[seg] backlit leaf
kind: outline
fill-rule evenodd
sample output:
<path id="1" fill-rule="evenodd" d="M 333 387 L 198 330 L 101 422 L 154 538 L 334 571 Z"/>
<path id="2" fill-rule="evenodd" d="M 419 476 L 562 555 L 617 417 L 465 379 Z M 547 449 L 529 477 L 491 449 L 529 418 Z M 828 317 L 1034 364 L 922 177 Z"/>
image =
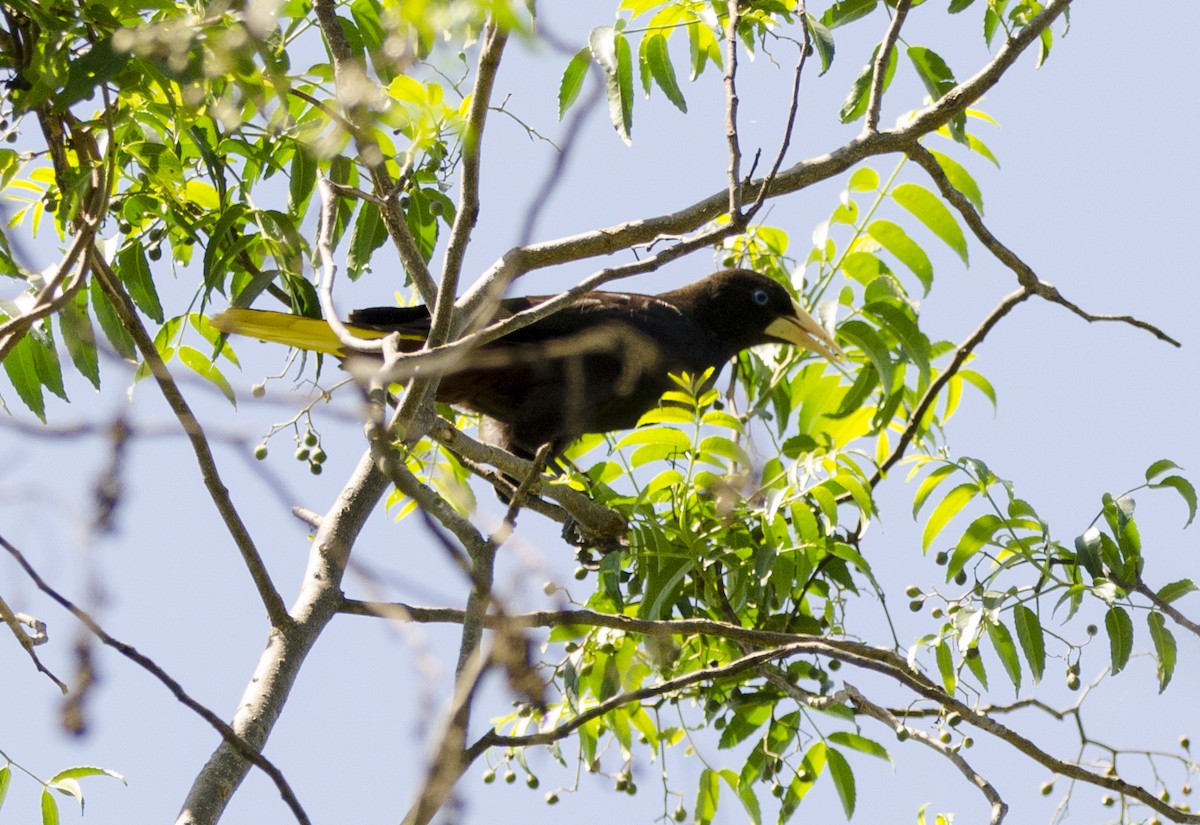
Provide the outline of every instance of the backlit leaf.
<path id="1" fill-rule="evenodd" d="M 922 538 L 922 549 L 927 550 L 937 536 L 942 530 L 980 491 L 979 485 L 975 483 L 965 483 L 953 489 L 937 506 L 931 515 L 924 530 Z"/>
<path id="2" fill-rule="evenodd" d="M 1111 668 L 1114 675 L 1120 672 L 1127 664 L 1131 654 L 1133 639 L 1133 626 L 1132 621 L 1127 612 L 1121 606 L 1112 606 L 1108 611 L 1105 618 L 1105 626 L 1110 640 Z"/>
<path id="3" fill-rule="evenodd" d="M 1159 611 L 1151 611 L 1147 617 L 1147 621 L 1151 637 L 1154 645 L 1157 664 L 1156 670 L 1159 681 L 1159 692 L 1163 692 L 1171 680 L 1177 662 L 1177 643 L 1172 633 L 1165 625 L 1165 619 Z"/>
<path id="4" fill-rule="evenodd" d="M 558 98 L 558 114 L 560 121 L 564 116 L 567 110 L 572 106 L 579 96 L 590 62 L 590 53 L 588 48 L 583 48 L 575 55 L 568 64 L 560 83 Z"/>
<path id="5" fill-rule="evenodd" d="M 939 198 L 926 188 L 917 184 L 905 183 L 893 188 L 892 197 L 897 203 L 909 211 L 938 237 L 959 255 L 965 265 L 969 263 L 967 245 L 960 226 L 949 209 Z"/>
<path id="6" fill-rule="evenodd" d="M 1001 623 L 985 622 L 988 636 L 1004 668 L 1017 691 L 1020 691 L 1021 673 L 1021 668 L 1016 649 L 1010 631 Z"/>
<path id="7" fill-rule="evenodd" d="M 1031 674 L 1035 683 L 1040 682 L 1045 666 L 1045 646 L 1044 635 L 1037 614 L 1032 610 L 1024 605 L 1019 604 L 1014 607 L 1013 617 L 1018 639 L 1025 655 L 1026 660 L 1030 666 Z"/>

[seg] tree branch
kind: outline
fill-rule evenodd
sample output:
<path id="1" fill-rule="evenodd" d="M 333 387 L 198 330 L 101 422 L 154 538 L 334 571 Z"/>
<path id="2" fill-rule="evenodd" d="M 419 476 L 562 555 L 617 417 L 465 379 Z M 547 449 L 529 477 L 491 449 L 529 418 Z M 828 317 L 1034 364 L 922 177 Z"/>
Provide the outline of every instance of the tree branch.
<path id="1" fill-rule="evenodd" d="M 886 68 L 911 4 L 911 0 L 901 0 L 897 4 L 884 38 L 881 42 L 873 64 L 870 91 L 864 125 L 864 132 L 873 133 L 878 131 L 886 73 Z"/>
<path id="2" fill-rule="evenodd" d="M 919 728 L 913 728 L 906 725 L 898 719 L 887 709 L 871 702 L 856 688 L 848 683 L 844 683 L 843 690 L 848 701 L 857 713 L 869 716 L 883 722 L 894 731 L 907 733 L 910 737 L 932 749 L 947 759 L 974 785 L 980 790 L 991 807 L 990 825 L 1000 825 L 1007 814 L 1008 807 L 994 787 L 963 758 L 957 749 L 941 742 Z"/>
<path id="3" fill-rule="evenodd" d="M 991 90 L 1022 53 L 1070 6 L 1071 0 L 1049 0 L 1043 11 L 1015 36 L 1007 40 L 978 73 L 957 85 L 939 100 L 916 113 L 911 121 L 895 129 L 861 134 L 827 154 L 796 163 L 770 181 L 754 180 L 745 187 L 747 194 L 764 191 L 766 197 L 777 197 L 801 190 L 843 172 L 871 156 L 904 151 L 914 140 L 939 128 Z M 675 212 L 598 229 L 563 238 L 515 247 L 498 259 L 457 302 L 471 318 L 489 295 L 501 293 L 511 281 L 533 270 L 622 251 L 663 238 L 687 234 L 724 213 L 728 206 L 728 193 L 724 190 Z M 623 277 L 634 272 L 624 272 L 611 277 Z"/>
<path id="4" fill-rule="evenodd" d="M 132 337 L 146 365 L 187 436 L 194 452 L 206 488 L 237 547 L 252 578 L 273 627 L 282 628 L 289 624 L 291 619 L 256 547 L 221 478 L 204 430 L 187 403 L 162 359 L 123 286 L 98 249 L 93 245 L 89 252 L 94 275 L 109 298 L 124 326 Z"/>
<path id="5" fill-rule="evenodd" d="M 1181 346 L 1179 342 L 1155 326 L 1128 316 L 1094 315 L 1085 311 L 1061 295 L 1054 286 L 1038 278 L 1032 268 L 991 233 L 974 207 L 957 188 L 953 186 L 933 155 L 925 147 L 913 142 L 905 151 L 933 180 L 942 195 L 960 214 L 982 245 L 1014 273 L 1023 289 L 1046 300 L 1063 306 L 1088 321 L 1114 321 L 1126 323 L 1149 332 L 1158 338 L 1177 347 Z"/>
<path id="6" fill-rule="evenodd" d="M 41 591 L 73 615 L 99 640 L 148 672 L 162 683 L 176 699 L 201 717 L 221 735 L 227 745 L 237 751 L 240 756 L 258 767 L 271 778 L 297 821 L 305 825 L 310 821 L 281 771 L 240 736 L 216 714 L 190 696 L 177 681 L 168 674 L 155 662 L 132 646 L 118 640 L 103 630 L 91 616 L 48 584 L 17 548 L 0 535 L 0 543 Z"/>

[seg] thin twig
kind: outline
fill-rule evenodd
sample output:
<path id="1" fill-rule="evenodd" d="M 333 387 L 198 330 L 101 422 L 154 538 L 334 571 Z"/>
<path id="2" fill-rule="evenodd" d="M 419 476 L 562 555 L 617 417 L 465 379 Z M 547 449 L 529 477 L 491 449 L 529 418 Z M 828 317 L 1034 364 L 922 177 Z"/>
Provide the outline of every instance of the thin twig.
<path id="1" fill-rule="evenodd" d="M 899 0 L 884 38 L 880 45 L 873 64 L 870 91 L 864 126 L 865 133 L 874 133 L 878 131 L 887 66 L 889 62 L 901 29 L 911 4 L 911 0 Z"/>
<path id="2" fill-rule="evenodd" d="M 750 181 L 743 189 L 756 196 L 765 189 L 768 199 L 795 192 L 839 174 L 870 157 L 905 150 L 914 140 L 941 127 L 988 92 L 1029 46 L 1070 6 L 1071 0 L 1049 0 L 1042 13 L 1002 45 L 978 73 L 956 85 L 939 100 L 917 112 L 911 120 L 894 129 L 861 134 L 831 152 L 794 164 L 770 181 Z M 721 191 L 674 212 L 597 229 L 567 237 L 511 248 L 492 264 L 458 302 L 471 318 L 478 307 L 486 304 L 489 295 L 502 290 L 515 279 L 534 270 L 613 253 L 652 243 L 660 238 L 678 236 L 691 232 L 724 214 L 729 206 L 727 186 Z"/>
<path id="3" fill-rule="evenodd" d="M 292 621 L 278 591 L 272 582 L 264 562 L 221 477 L 203 428 L 184 398 L 136 311 L 127 292 L 98 249 L 93 246 L 90 253 L 94 275 L 135 343 L 146 365 L 187 436 L 192 447 L 206 488 L 237 547 L 252 578 L 273 627 L 285 627 Z"/>
<path id="4" fill-rule="evenodd" d="M 1178 341 L 1155 326 L 1130 316 L 1096 315 L 1087 312 L 1062 296 L 1056 287 L 1040 279 L 1030 266 L 999 240 L 988 228 L 974 207 L 959 190 L 955 188 L 931 152 L 918 143 L 914 143 L 904 150 L 933 180 L 942 195 L 959 213 L 980 242 L 998 260 L 1013 271 L 1023 289 L 1048 301 L 1061 305 L 1089 322 L 1104 321 L 1125 323 L 1147 331 L 1160 339 L 1177 347 L 1182 346 Z"/>
<path id="5" fill-rule="evenodd" d="M 725 101 L 725 122 L 728 164 L 727 171 L 728 199 L 728 211 L 731 221 L 737 221 L 740 217 L 742 201 L 741 154 L 737 119 L 739 100 L 736 85 L 736 76 L 738 64 L 737 53 L 737 30 L 740 19 L 740 10 L 738 1 L 727 5 L 728 10 L 725 30 L 726 44 L 726 67 L 724 75 Z"/>
<path id="6" fill-rule="evenodd" d="M 869 486 L 873 489 L 896 463 L 902 459 L 908 447 L 920 430 L 922 421 L 944 387 L 958 372 L 998 322 L 1016 306 L 1032 295 L 1027 289 L 1021 288 L 1008 295 L 993 309 L 979 326 L 956 349 L 949 365 L 931 382 L 910 415 L 907 423 L 895 447 L 885 461 L 879 465 L 869 481 Z"/>
<path id="7" fill-rule="evenodd" d="M 248 743 L 211 710 L 191 697 L 180 684 L 155 662 L 132 646 L 113 637 L 100 626 L 88 612 L 79 607 L 46 582 L 20 551 L 0 535 L 0 543 L 41 591 L 73 615 L 99 640 L 148 672 L 169 690 L 176 699 L 202 718 L 221 735 L 223 739 L 245 759 L 261 769 L 272 780 L 297 822 L 307 825 L 310 821 L 283 774 L 274 764 Z"/>
<path id="8" fill-rule="evenodd" d="M 859 690 L 849 683 L 844 683 L 843 688 L 849 702 L 857 713 L 869 716 L 878 720 L 889 726 L 893 731 L 906 733 L 909 737 L 932 749 L 948 760 L 974 785 L 979 789 L 991 807 L 990 825 L 1001 825 L 1008 811 L 1008 807 L 992 784 L 969 764 L 957 748 L 943 743 L 923 730 L 907 726 L 890 713 L 888 709 L 870 702 Z"/>
<path id="9" fill-rule="evenodd" d="M 4 622 L 30 657 L 34 664 L 37 671 L 46 675 L 60 690 L 65 697 L 69 690 L 67 685 L 42 664 L 34 648 L 37 645 L 46 642 L 45 625 L 28 617 L 14 612 L 0 596 L 0 617 Z M 31 637 L 25 630 L 25 626 L 32 626 L 40 634 Z M 0 536 L 0 542 L 5 541 Z"/>

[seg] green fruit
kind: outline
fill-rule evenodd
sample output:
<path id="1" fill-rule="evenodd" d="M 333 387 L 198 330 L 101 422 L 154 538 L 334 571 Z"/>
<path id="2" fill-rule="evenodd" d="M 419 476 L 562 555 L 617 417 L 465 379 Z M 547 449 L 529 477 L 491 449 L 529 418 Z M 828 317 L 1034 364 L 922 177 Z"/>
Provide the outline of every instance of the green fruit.
<path id="1" fill-rule="evenodd" d="M 266 391 L 265 383 L 256 383 L 251 388 L 251 395 L 256 398 L 260 398 L 264 396 Z"/>
<path id="2" fill-rule="evenodd" d="M 264 460 L 268 454 L 268 447 L 264 444 L 260 444 L 255 447 L 253 454 L 257 460 Z"/>

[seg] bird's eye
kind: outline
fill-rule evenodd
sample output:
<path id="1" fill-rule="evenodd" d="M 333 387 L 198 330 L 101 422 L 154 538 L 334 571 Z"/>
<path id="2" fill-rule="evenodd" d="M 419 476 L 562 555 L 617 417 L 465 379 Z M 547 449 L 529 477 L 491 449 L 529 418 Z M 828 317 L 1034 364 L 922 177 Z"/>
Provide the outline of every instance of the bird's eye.
<path id="1" fill-rule="evenodd" d="M 767 292 L 762 289 L 756 289 L 752 294 L 752 298 L 755 303 L 760 306 L 767 306 L 770 300 Z"/>

